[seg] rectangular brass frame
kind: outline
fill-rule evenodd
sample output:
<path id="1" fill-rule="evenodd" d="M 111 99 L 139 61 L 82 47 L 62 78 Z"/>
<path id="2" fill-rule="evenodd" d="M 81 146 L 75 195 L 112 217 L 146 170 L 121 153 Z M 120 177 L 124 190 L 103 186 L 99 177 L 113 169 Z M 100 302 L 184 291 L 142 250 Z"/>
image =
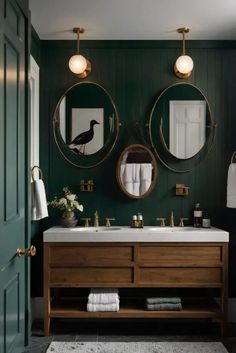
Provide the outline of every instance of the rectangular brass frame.
<path id="1" fill-rule="evenodd" d="M 189 192 L 190 187 L 189 187 L 184 184 L 176 184 L 176 195 L 179 196 L 186 196 L 190 193 Z"/>

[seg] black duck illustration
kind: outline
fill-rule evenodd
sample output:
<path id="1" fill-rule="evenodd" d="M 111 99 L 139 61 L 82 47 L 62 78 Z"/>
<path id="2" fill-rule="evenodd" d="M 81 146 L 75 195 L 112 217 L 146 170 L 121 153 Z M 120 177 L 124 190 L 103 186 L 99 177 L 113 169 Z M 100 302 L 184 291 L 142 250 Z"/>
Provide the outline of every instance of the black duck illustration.
<path id="1" fill-rule="evenodd" d="M 99 124 L 101 124 L 95 120 L 91 120 L 90 123 L 90 129 L 81 133 L 75 137 L 69 146 L 72 149 L 76 152 L 84 155 L 85 153 L 85 148 L 86 144 L 90 142 L 93 139 L 94 135 L 94 125 Z"/>

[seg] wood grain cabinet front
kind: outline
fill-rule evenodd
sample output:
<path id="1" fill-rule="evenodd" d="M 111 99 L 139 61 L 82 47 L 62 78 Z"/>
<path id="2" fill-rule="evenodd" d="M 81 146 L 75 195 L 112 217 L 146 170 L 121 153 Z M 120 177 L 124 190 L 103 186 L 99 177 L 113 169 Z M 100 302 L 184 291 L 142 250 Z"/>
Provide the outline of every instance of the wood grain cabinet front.
<path id="1" fill-rule="evenodd" d="M 55 317 L 72 318 L 87 318 L 91 317 L 118 318 L 212 318 L 220 320 L 223 335 L 225 334 L 227 317 L 228 259 L 228 243 L 223 243 L 96 243 L 44 242 L 44 319 L 45 335 L 49 335 L 50 319 Z M 91 287 L 136 288 L 155 288 L 155 296 L 159 287 L 168 289 L 175 288 L 202 288 L 208 290 L 207 300 L 199 301 L 193 300 L 183 302 L 183 311 L 147 311 L 144 304 L 144 300 L 132 300 L 127 303 L 125 298 L 120 298 L 120 312 L 98 312 L 92 313 L 86 311 L 86 299 L 76 299 L 75 303 L 71 300 L 65 300 L 58 293 L 60 288 L 93 288 Z M 210 300 L 209 291 L 213 288 L 219 291 L 220 306 Z"/>

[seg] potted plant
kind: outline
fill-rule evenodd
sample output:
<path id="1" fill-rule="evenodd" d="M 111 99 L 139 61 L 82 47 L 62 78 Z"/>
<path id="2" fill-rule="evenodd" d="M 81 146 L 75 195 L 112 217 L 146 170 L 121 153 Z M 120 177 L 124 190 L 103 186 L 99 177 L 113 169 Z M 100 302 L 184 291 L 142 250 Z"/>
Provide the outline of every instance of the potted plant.
<path id="1" fill-rule="evenodd" d="M 47 204 L 54 208 L 58 208 L 58 209 L 63 211 L 61 220 L 61 224 L 65 227 L 75 227 L 78 221 L 76 219 L 74 211 L 78 210 L 78 211 L 82 212 L 83 210 L 83 205 L 79 203 L 77 195 L 72 193 L 69 189 L 68 186 L 67 186 L 62 189 L 64 193 L 64 196 L 60 198 L 55 197 L 54 200 L 51 201 Z"/>

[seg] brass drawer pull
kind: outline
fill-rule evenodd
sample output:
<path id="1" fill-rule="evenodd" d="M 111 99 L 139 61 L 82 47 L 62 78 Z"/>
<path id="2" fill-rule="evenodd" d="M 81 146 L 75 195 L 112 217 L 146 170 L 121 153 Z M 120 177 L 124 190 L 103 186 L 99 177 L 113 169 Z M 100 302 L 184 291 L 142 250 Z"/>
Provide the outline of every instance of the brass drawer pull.
<path id="1" fill-rule="evenodd" d="M 36 254 L 36 247 L 32 245 L 31 247 L 23 249 L 24 248 L 18 248 L 16 251 L 17 256 L 21 257 L 22 256 L 35 256 Z"/>

